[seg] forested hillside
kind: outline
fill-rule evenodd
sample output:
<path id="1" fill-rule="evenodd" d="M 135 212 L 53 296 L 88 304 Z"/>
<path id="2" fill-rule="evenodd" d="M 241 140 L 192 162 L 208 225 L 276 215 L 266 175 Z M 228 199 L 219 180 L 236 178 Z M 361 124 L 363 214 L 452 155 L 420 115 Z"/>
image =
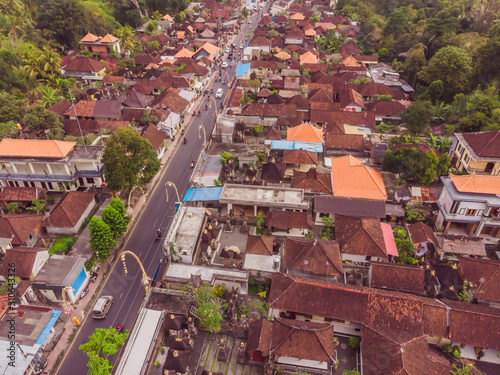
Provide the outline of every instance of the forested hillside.
<path id="1" fill-rule="evenodd" d="M 337 4 L 337 12 L 359 22 L 361 26 L 358 46 L 365 54 L 377 54 L 380 60 L 389 63 L 412 85 L 416 88 L 418 101 L 425 101 L 420 105 L 414 106 L 415 116 L 430 116 L 435 123 L 447 123 L 447 131 L 474 131 L 500 129 L 500 102 L 498 92 L 500 76 L 500 1 L 492 0 L 339 0 Z"/>

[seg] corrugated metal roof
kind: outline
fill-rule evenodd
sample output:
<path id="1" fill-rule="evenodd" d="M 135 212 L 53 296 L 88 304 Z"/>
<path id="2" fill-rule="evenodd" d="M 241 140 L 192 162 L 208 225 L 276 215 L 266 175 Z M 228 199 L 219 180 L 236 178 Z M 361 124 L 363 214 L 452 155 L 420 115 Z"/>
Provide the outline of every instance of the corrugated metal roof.
<path id="1" fill-rule="evenodd" d="M 271 148 L 281 150 L 304 150 L 316 153 L 323 153 L 323 146 L 321 143 L 303 142 L 299 142 L 284 140 L 273 140 L 271 143 Z"/>
<path id="2" fill-rule="evenodd" d="M 128 342 L 125 348 L 123 356 L 117 368 L 116 375 L 142 375 L 148 363 L 150 354 L 161 324 L 163 315 L 163 311 L 152 310 L 142 308 L 135 325 L 128 339 Z"/>
<path id="3" fill-rule="evenodd" d="M 236 68 L 236 77 L 240 77 L 244 75 L 249 72 L 251 64 L 252 63 L 239 63 Z"/>
<path id="4" fill-rule="evenodd" d="M 218 201 L 222 193 L 223 187 L 207 187 L 203 188 L 189 188 L 183 200 L 184 202 L 203 201 Z"/>

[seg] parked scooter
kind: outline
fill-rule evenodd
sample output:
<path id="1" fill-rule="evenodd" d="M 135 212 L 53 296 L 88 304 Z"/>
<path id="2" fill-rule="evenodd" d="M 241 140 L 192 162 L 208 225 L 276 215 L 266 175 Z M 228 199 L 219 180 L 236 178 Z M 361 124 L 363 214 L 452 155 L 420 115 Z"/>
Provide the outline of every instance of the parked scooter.
<path id="1" fill-rule="evenodd" d="M 92 272 L 90 275 L 90 282 L 95 283 L 97 278 L 98 274 L 97 272 Z"/>
<path id="2" fill-rule="evenodd" d="M 83 299 L 86 295 L 87 293 L 88 295 L 89 290 L 88 283 L 87 285 L 84 289 L 81 294 L 80 299 Z"/>

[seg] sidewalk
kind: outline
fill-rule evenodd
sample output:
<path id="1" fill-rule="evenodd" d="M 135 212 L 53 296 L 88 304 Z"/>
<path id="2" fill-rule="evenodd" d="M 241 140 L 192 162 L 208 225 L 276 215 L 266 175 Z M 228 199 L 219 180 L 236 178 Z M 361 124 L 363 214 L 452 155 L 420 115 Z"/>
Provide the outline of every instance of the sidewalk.
<path id="1" fill-rule="evenodd" d="M 89 283 L 89 290 L 85 297 L 79 300 L 78 305 L 72 310 L 71 315 L 65 315 L 61 314 L 61 318 L 63 325 L 59 324 L 55 326 L 56 332 L 55 337 L 61 336 L 47 358 L 47 365 L 42 374 L 55 374 L 54 366 L 60 362 L 61 358 L 69 344 L 68 339 L 73 338 L 77 328 L 73 322 L 71 316 L 76 317 L 82 322 L 90 309 L 91 304 L 95 301 L 94 296 L 101 288 L 101 283 L 114 262 L 109 264 L 106 273 L 102 267 L 95 283 Z M 144 187 L 142 195 L 133 207 L 127 209 L 132 218 L 128 228 L 132 228 L 135 222 L 139 216 L 150 194 L 154 189 L 163 174 L 165 168 L 176 149 L 181 139 L 179 131 L 174 141 L 167 141 L 167 148 L 161 160 L 161 169 L 153 179 Z M 128 237 L 129 232 L 120 242 L 113 254 L 114 256 L 121 251 L 121 247 Z M 200 95 L 195 101 L 194 108 L 198 108 L 203 100 L 205 95 Z M 181 126 L 181 130 L 190 123 L 192 118 L 187 115 Z"/>

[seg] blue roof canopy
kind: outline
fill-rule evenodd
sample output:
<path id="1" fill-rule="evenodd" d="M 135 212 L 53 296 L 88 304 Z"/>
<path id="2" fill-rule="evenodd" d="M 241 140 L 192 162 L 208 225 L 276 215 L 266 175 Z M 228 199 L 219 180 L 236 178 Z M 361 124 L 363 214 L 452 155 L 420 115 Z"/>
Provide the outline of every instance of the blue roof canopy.
<path id="1" fill-rule="evenodd" d="M 188 202 L 211 201 L 218 201 L 222 193 L 223 187 L 207 187 L 203 188 L 190 188 L 187 192 L 183 199 L 184 202 Z"/>
<path id="2" fill-rule="evenodd" d="M 252 63 L 239 63 L 236 68 L 236 77 L 240 77 L 244 75 L 249 72 L 251 64 Z"/>
<path id="3" fill-rule="evenodd" d="M 284 140 L 273 140 L 271 144 L 271 149 L 284 150 L 304 150 L 316 153 L 323 153 L 323 146 L 321 143 L 305 142 L 299 142 Z"/>
<path id="4" fill-rule="evenodd" d="M 44 343 L 52 328 L 55 324 L 57 320 L 61 313 L 61 311 L 57 310 L 51 310 L 52 314 L 51 318 L 42 331 L 40 335 L 35 343 L 36 344 L 42 345 Z"/>

